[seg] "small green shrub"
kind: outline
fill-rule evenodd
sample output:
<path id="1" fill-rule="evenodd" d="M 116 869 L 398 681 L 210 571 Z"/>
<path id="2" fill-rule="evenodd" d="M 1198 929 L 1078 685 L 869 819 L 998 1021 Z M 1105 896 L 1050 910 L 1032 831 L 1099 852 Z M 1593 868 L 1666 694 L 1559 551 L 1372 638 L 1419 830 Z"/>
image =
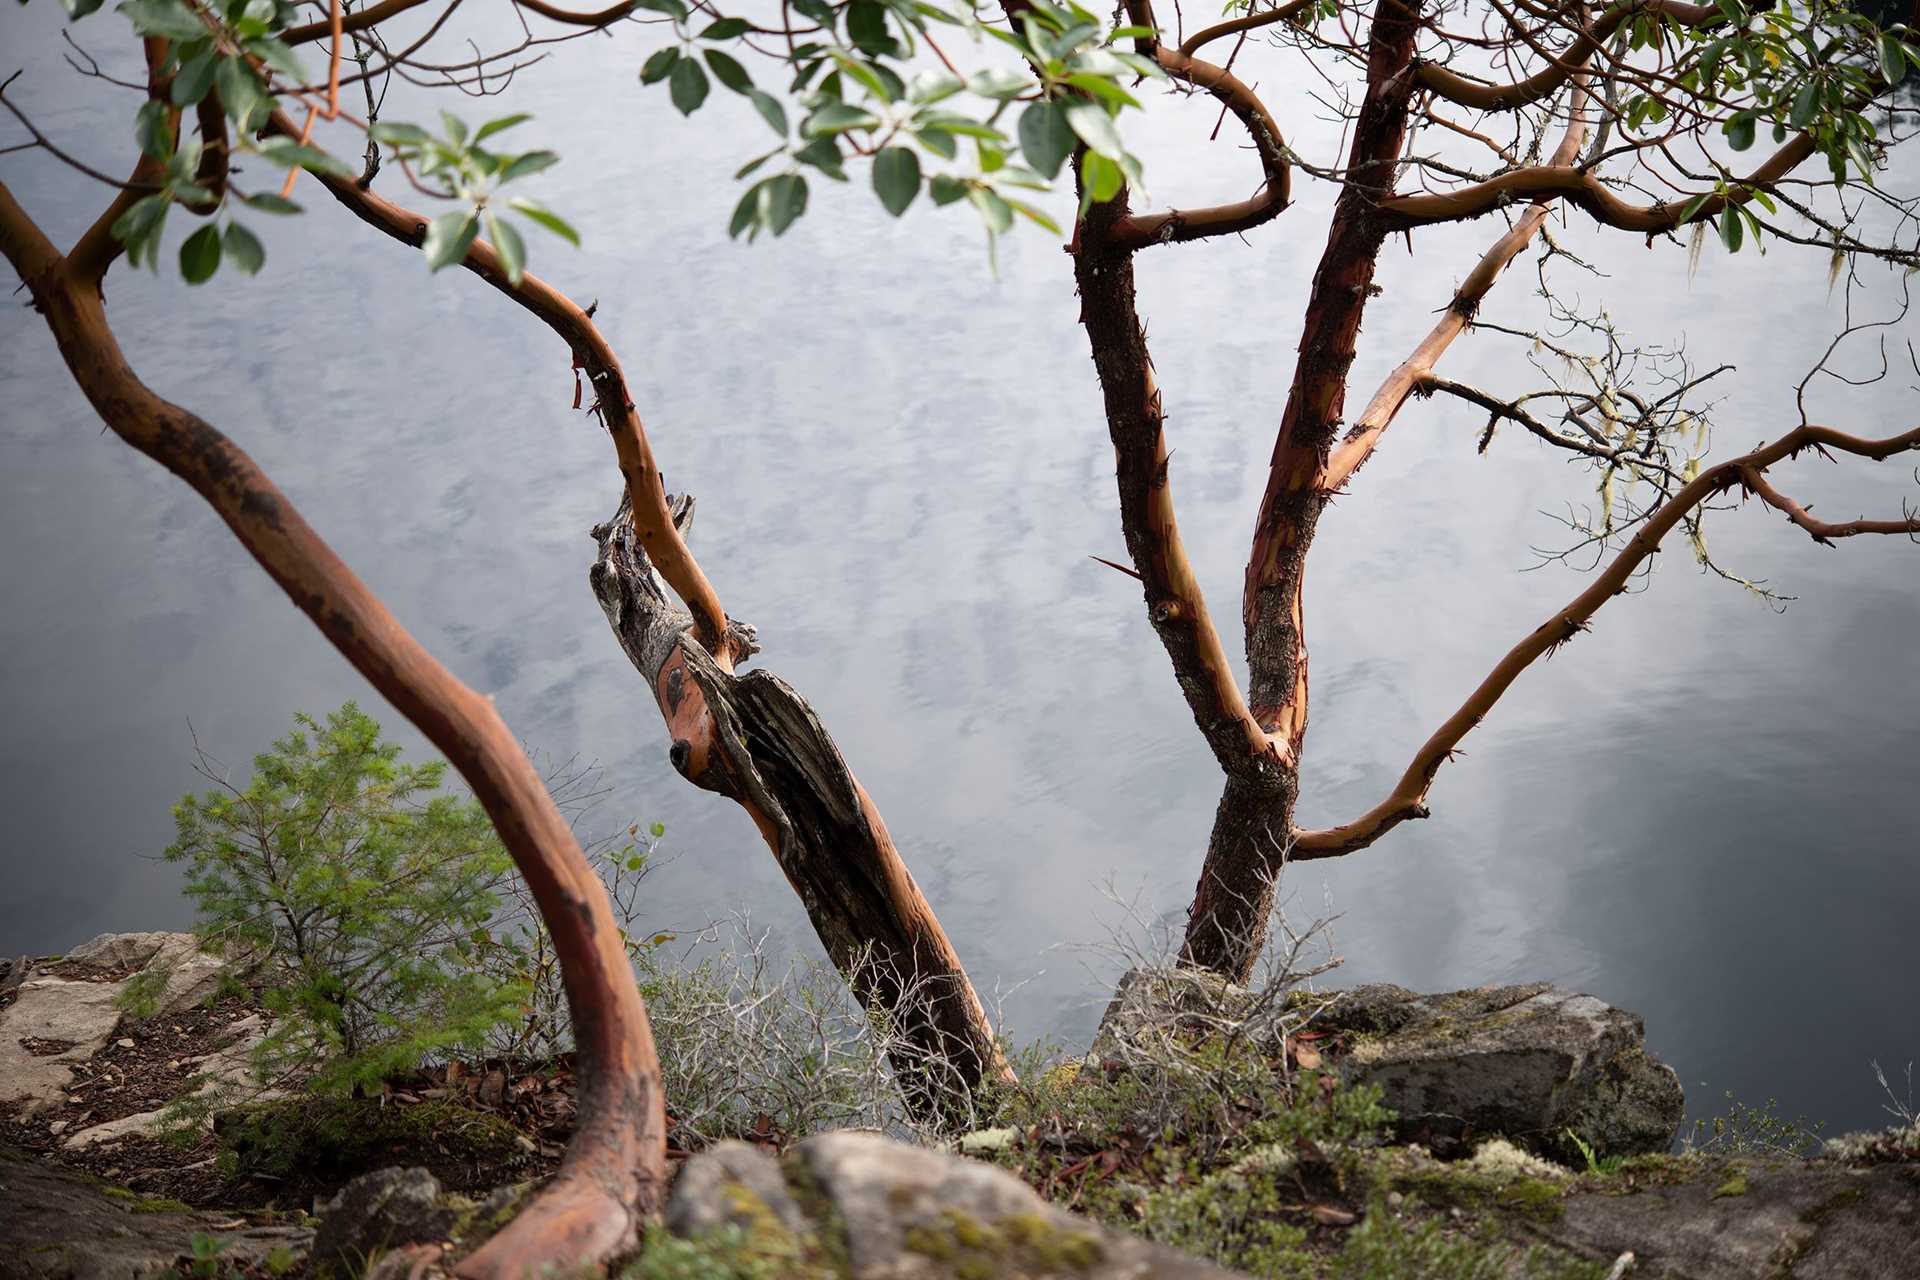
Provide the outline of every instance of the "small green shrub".
<path id="1" fill-rule="evenodd" d="M 350 701 L 320 723 L 302 713 L 293 731 L 255 758 L 252 778 L 237 786 L 202 752 L 199 768 L 216 787 L 175 806 L 177 837 L 165 857 L 188 866 L 186 892 L 198 907 L 198 931 L 210 945 L 254 949 L 267 956 L 261 999 L 274 1018 L 255 1062 L 263 1077 L 311 1074 L 316 1091 L 341 1091 L 364 1086 L 454 1046 L 476 1046 L 523 1007 L 524 990 L 470 963 L 479 935 L 494 915 L 510 862 L 482 808 L 473 799 L 440 793 L 446 764 L 406 765 L 372 719 Z"/>
<path id="2" fill-rule="evenodd" d="M 1683 1152 L 1720 1155 L 1775 1155 L 1795 1157 L 1805 1156 L 1820 1148 L 1822 1123 L 1810 1123 L 1803 1117 L 1787 1118 L 1776 1113 L 1777 1102 L 1770 1098 L 1759 1109 L 1746 1105 L 1728 1091 L 1724 1096 L 1728 1108 L 1720 1114 L 1696 1120 L 1690 1133 L 1681 1139 Z"/>

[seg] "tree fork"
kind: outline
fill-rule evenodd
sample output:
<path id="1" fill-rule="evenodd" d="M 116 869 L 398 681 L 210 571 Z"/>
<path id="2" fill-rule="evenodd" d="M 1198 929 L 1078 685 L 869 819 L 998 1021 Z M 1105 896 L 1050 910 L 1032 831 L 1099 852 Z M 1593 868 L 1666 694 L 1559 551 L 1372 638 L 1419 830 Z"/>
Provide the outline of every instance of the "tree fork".
<path id="1" fill-rule="evenodd" d="M 1234 977 L 1249 974 L 1264 942 L 1280 855 L 1265 851 L 1269 832 L 1282 850 L 1288 837 L 1307 718 L 1308 661 L 1303 619 L 1305 558 L 1329 496 L 1323 477 L 1344 407 L 1348 376 L 1386 230 L 1376 204 L 1392 191 L 1406 131 L 1412 85 L 1410 73 L 1423 0 L 1379 0 L 1369 38 L 1368 87 L 1355 125 L 1348 166 L 1307 306 L 1295 373 L 1280 426 L 1246 571 L 1243 612 L 1250 676 L 1248 700 L 1258 727 L 1284 743 L 1288 777 L 1280 784 L 1229 775 L 1193 900 L 1182 953 L 1187 961 Z"/>
<path id="2" fill-rule="evenodd" d="M 513 1280 L 548 1270 L 595 1266 L 635 1246 L 641 1222 L 657 1213 L 664 1190 L 665 1123 L 658 1062 L 648 1022 L 604 889 L 526 755 L 488 700 L 472 692 L 431 656 L 312 528 L 246 453 L 206 421 L 158 396 L 133 374 L 108 324 L 94 263 L 64 259 L 0 184 L 0 248 L 28 288 L 76 382 L 107 427 L 196 489 L 290 598 L 369 682 L 436 745 L 473 788 L 527 882 L 556 943 L 577 1043 L 579 1124 L 557 1174 L 522 1214 L 457 1269 L 468 1280 Z"/>

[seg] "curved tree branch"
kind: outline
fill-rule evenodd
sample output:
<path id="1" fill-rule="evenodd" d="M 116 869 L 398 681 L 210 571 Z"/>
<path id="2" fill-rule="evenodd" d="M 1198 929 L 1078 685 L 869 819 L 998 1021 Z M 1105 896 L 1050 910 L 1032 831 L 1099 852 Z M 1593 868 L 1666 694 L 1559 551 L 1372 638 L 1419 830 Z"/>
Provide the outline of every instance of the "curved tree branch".
<path id="1" fill-rule="evenodd" d="M 1267 107 L 1249 87 L 1224 69 L 1181 52 L 1155 44 L 1148 52 L 1173 79 L 1201 88 L 1223 103 L 1246 128 L 1261 162 L 1266 179 L 1258 193 L 1244 200 L 1205 208 L 1133 215 L 1115 221 L 1106 232 L 1109 246 L 1134 250 L 1155 244 L 1184 242 L 1247 231 L 1277 216 L 1291 201 L 1291 168 L 1283 136 Z"/>
<path id="2" fill-rule="evenodd" d="M 1291 21 L 1314 6 L 1315 0 L 1291 0 L 1273 9 L 1249 14 L 1222 22 L 1202 30 L 1186 40 L 1179 48 L 1179 54 L 1191 57 L 1207 44 L 1223 37 L 1283 22 Z"/>
<path id="3" fill-rule="evenodd" d="M 134 375 L 110 328 L 95 277 L 75 273 L 71 263 L 57 258 L 4 186 L 0 185 L 0 247 L 26 284 L 77 383 L 107 427 L 195 488 L 278 585 L 369 682 L 427 736 L 469 783 L 518 866 L 551 932 L 560 959 L 579 1056 L 579 1125 L 558 1173 L 519 1217 L 458 1269 L 469 1280 L 516 1280 L 548 1270 L 594 1265 L 633 1247 L 641 1222 L 657 1212 L 665 1189 L 665 1121 L 655 1046 L 606 892 L 525 753 L 489 701 L 465 686 L 423 648 L 312 528 L 244 451 L 202 419 L 158 396 Z"/>
<path id="4" fill-rule="evenodd" d="M 1414 75 L 1421 86 L 1450 101 L 1482 110 L 1511 110 L 1538 102 L 1565 84 L 1572 75 L 1586 68 L 1592 57 L 1622 23 L 1643 13 L 1656 13 L 1682 26 L 1699 27 L 1726 21 L 1717 6 L 1688 4 L 1681 0 L 1631 0 L 1610 7 L 1590 28 L 1575 28 L 1577 35 L 1568 49 L 1549 57 L 1550 66 L 1523 80 L 1506 84 L 1486 84 L 1467 79 L 1436 63 L 1416 62 Z"/>
<path id="5" fill-rule="evenodd" d="M 1247 129 L 1266 175 L 1261 189 L 1249 198 L 1220 206 L 1109 218 L 1101 231 L 1106 249 L 1128 252 L 1159 243 L 1178 243 L 1243 232 L 1272 219 L 1291 202 L 1291 166 L 1283 136 L 1266 106 L 1249 87 L 1223 68 L 1193 57 L 1187 49 L 1171 50 L 1154 37 L 1140 37 L 1135 43 L 1137 53 L 1152 58 L 1175 80 L 1200 88 L 1223 103 Z M 1127 12 L 1134 25 L 1158 29 L 1150 0 L 1128 0 Z"/>
<path id="6" fill-rule="evenodd" d="M 356 12 L 341 15 L 339 32 L 348 33 L 370 29 L 393 17 L 424 4 L 428 0 L 382 0 Z M 336 31 L 330 18 L 289 28 L 281 35 L 282 43 L 293 46 L 328 38 Z"/>
<path id="7" fill-rule="evenodd" d="M 1392 228 L 1471 219 L 1523 199 L 1560 198 L 1585 210 L 1602 224 L 1652 235 L 1678 228 L 1692 196 L 1643 206 L 1627 203 L 1591 172 L 1565 165 L 1543 165 L 1516 169 L 1482 182 L 1443 193 L 1390 196 L 1379 201 L 1379 211 Z M 1803 132 L 1793 137 L 1748 176 L 1734 181 L 1733 203 L 1746 203 L 1752 188 L 1765 188 L 1777 182 L 1814 154 L 1816 147 L 1811 135 Z M 1714 193 L 1707 196 L 1688 221 L 1701 221 L 1717 215 L 1729 201 Z"/>
<path id="8" fill-rule="evenodd" d="M 1457 289 L 1441 320 L 1381 385 L 1357 421 L 1331 453 L 1322 473 L 1321 488 L 1329 493 L 1340 489 L 1371 455 L 1388 426 L 1454 340 L 1463 331 L 1505 268 L 1526 248 L 1548 216 L 1553 198 L 1536 201 L 1506 234 L 1491 247 Z M 1578 155 L 1585 137 L 1586 91 L 1577 81 L 1569 103 L 1569 124 L 1549 163 L 1555 166 L 1569 165 Z"/>
<path id="9" fill-rule="evenodd" d="M 513 285 L 492 246 L 477 239 L 462 265 L 532 313 L 569 344 L 597 394 L 597 407 L 612 437 L 634 509 L 636 528 L 652 560 L 692 613 L 700 640 L 723 665 L 731 665 L 728 622 L 719 598 L 675 529 L 658 467 L 615 353 L 585 312 L 563 293 L 532 274 L 524 274 L 519 285 Z M 397 240 L 418 247 L 424 242 L 429 220 L 360 186 L 353 179 L 315 174 L 333 196 L 361 220 Z M 270 129 L 296 138 L 299 132 L 281 112 L 271 116 Z"/>
<path id="10" fill-rule="evenodd" d="M 1880 439 L 1864 438 L 1810 424 L 1792 430 L 1774 442 L 1703 471 L 1658 508 L 1591 585 L 1509 651 L 1452 716 L 1436 730 L 1416 754 L 1390 795 L 1359 819 L 1330 829 L 1296 833 L 1291 857 L 1298 860 L 1338 856 L 1364 848 L 1403 821 L 1429 816 L 1424 800 L 1439 768 L 1451 757 L 1456 747 L 1533 662 L 1573 638 L 1606 602 L 1623 591 L 1637 568 L 1658 550 L 1663 538 L 1699 505 L 1735 486 L 1746 486 L 1767 497 L 1754 483 L 1768 466 L 1809 449 L 1825 449 L 1879 461 L 1920 447 L 1920 427 Z M 1859 528 L 1845 532 L 1912 533 L 1920 524 L 1910 519 L 1889 528 Z M 1818 538 L 1824 533 L 1844 536 L 1844 525 L 1807 530 Z"/>

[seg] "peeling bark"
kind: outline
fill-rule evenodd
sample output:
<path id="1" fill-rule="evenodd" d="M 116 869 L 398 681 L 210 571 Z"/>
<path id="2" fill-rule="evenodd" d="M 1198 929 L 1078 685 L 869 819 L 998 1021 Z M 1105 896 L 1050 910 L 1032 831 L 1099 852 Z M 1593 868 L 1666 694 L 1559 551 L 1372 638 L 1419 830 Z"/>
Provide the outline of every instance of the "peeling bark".
<path id="1" fill-rule="evenodd" d="M 938 1122 L 984 1079 L 1008 1077 L 991 1025 L 950 941 L 901 858 L 877 810 L 811 706 L 783 680 L 765 670 L 736 674 L 717 663 L 689 633 L 694 621 L 669 595 L 633 530 L 629 506 L 624 498 L 613 519 L 593 530 L 600 551 L 588 578 L 621 647 L 652 689 L 671 734 L 670 761 L 689 782 L 738 802 L 751 817 L 804 907 L 826 951 L 868 1011 L 886 1018 L 900 1045 L 891 1057 L 909 1105 L 920 1119 Z M 729 645 L 738 656 L 758 649 L 751 629 L 735 622 Z M 692 498 L 669 498 L 676 527 L 684 532 L 694 513 Z"/>

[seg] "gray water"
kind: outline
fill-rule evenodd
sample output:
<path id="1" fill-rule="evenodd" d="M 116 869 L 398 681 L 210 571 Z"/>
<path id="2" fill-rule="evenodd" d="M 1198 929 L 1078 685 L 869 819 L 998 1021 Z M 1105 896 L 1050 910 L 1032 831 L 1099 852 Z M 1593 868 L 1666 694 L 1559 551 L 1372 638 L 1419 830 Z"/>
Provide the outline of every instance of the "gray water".
<path id="1" fill-rule="evenodd" d="M 760 626 L 772 668 L 810 697 L 875 799 L 968 966 L 1017 1039 L 1089 1034 L 1117 962 L 1087 947 L 1144 918 L 1178 922 L 1195 878 L 1219 783 L 1129 581 L 1087 557 L 1121 558 L 1111 459 L 1066 257 L 1043 233 L 1012 236 L 994 278 L 969 211 L 917 208 L 895 223 L 865 191 L 815 185 L 813 209 L 784 240 L 747 247 L 725 239 L 735 168 L 762 140 L 748 106 L 719 98 L 687 122 L 631 74 L 657 38 L 583 41 L 523 75 L 500 110 L 535 111 L 525 139 L 569 157 L 535 192 L 578 222 L 585 250 L 537 242 L 535 268 L 598 311 L 624 362 L 670 485 L 702 500 L 693 545 L 731 612 Z M 1912 811 L 1920 700 L 1920 548 L 1893 538 L 1819 549 L 1771 513 L 1751 508 L 1717 519 L 1716 553 L 1799 599 L 1781 616 L 1671 553 L 1645 591 L 1610 603 L 1592 633 L 1524 677 L 1433 789 L 1433 815 L 1360 854 L 1289 873 L 1296 917 L 1334 912 L 1341 981 L 1392 980 L 1423 989 L 1547 978 L 1636 1009 L 1703 1114 L 1728 1090 L 1845 1128 L 1883 1120 L 1869 1058 L 1895 1069 L 1920 1054 L 1913 976 L 1920 865 Z M 738 909 L 802 955 L 819 950 L 796 902 L 742 813 L 674 776 L 657 714 L 585 589 L 589 528 L 618 498 L 610 444 L 577 412 L 565 348 L 482 286 L 362 229 L 307 182 L 307 217 L 264 225 L 272 256 L 260 278 L 222 275 L 184 308 L 179 280 L 115 270 L 112 315 L 137 371 L 243 443 L 413 631 L 541 751 L 600 760 L 612 789 L 601 816 L 664 821 L 676 860 L 652 879 L 655 925 L 686 928 Z M 188 735 L 238 763 L 307 711 L 359 697 L 411 746 L 421 743 L 291 608 L 189 490 L 100 430 L 30 310 L 0 312 L 0 805 L 6 815 L 0 950 L 56 951 L 100 930 L 184 926 L 167 806 L 194 785 Z M 1547 513 L 1592 499 L 1588 474 L 1511 431 L 1476 458 L 1476 415 L 1417 401 L 1321 529 L 1308 585 L 1314 682 L 1303 823 L 1347 820 L 1385 794 L 1413 749 L 1505 650 L 1581 587 L 1580 574 L 1532 554 L 1565 536 Z M 1139 260 L 1142 301 L 1167 399 L 1182 524 L 1224 630 L 1237 614 L 1238 582 L 1328 205 L 1310 182 L 1298 206 L 1249 240 L 1155 250 Z M 1699 365 L 1731 362 L 1715 440 L 1728 453 L 1793 426 L 1791 389 L 1838 322 L 1819 253 L 1707 254 L 1690 282 L 1681 255 L 1573 224 L 1561 233 L 1611 274 L 1570 283 L 1641 341 L 1684 341 Z M 0 15 L 0 47 L 30 71 L 12 92 L 57 140 L 113 169 L 124 162 L 130 107 L 59 65 L 55 5 Z M 1497 229 L 1487 224 L 1420 233 L 1416 257 L 1390 247 L 1354 374 L 1357 397 L 1405 354 Z M 1140 135 L 1157 203 L 1238 197 L 1254 169 L 1198 105 L 1159 101 Z M 1824 515 L 1893 514 L 1914 486 L 1909 468 L 1803 462 L 1779 473 Z M 71 240 L 105 196 L 38 153 L 0 157 L 0 175 L 58 240 Z M 1819 387 L 1814 417 L 1876 435 L 1912 425 L 1913 377 Z M 1535 385 L 1520 348 L 1473 336 L 1445 358 L 1449 375 L 1513 392 Z M 1487 314 L 1515 323 L 1538 317 L 1530 265 L 1503 280 Z M 81 28 L 112 67 L 117 18 Z"/>

